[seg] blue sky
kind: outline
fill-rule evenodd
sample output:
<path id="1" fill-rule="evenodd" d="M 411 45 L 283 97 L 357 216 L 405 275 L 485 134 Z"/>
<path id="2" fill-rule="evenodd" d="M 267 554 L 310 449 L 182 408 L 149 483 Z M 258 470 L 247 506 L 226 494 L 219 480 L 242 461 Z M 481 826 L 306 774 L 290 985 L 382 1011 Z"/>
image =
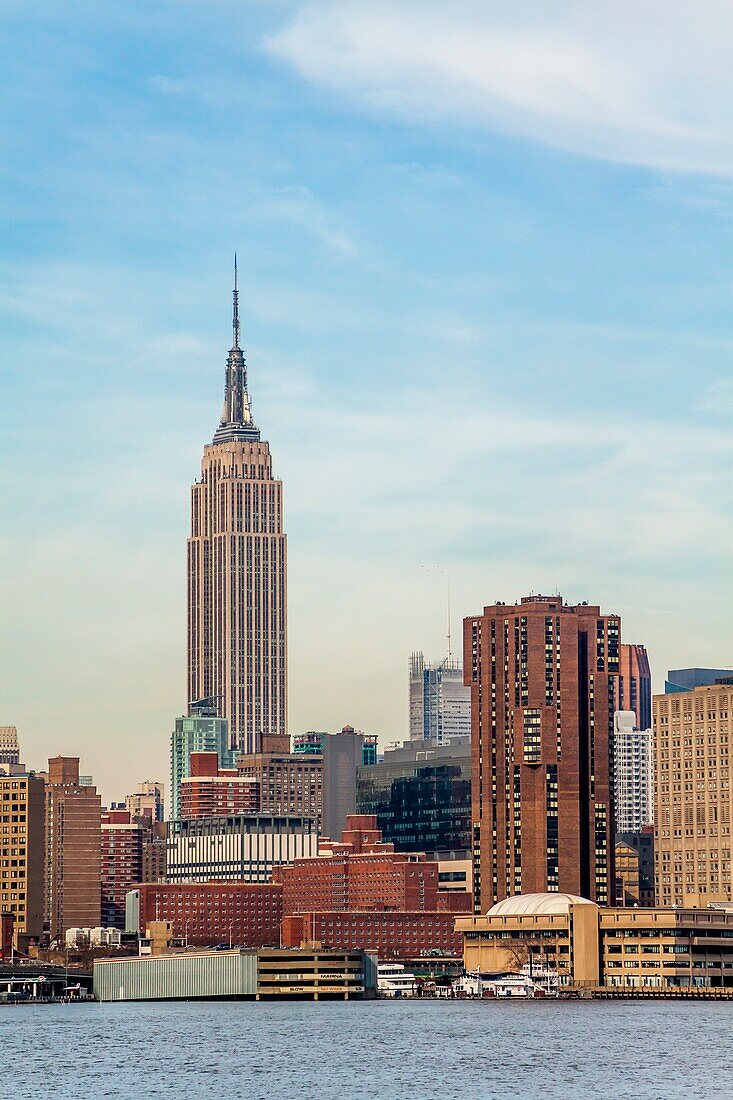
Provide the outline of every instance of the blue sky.
<path id="1" fill-rule="evenodd" d="M 454 637 L 464 616 L 493 601 L 547 589 L 621 613 L 625 640 L 647 643 L 659 687 L 667 666 L 731 664 L 733 252 L 733 14 L 726 3 L 636 4 L 481 3 L 313 3 L 180 2 L 56 5 L 3 2 L 0 319 L 1 331 L 0 723 L 17 723 L 28 763 L 39 767 L 48 753 L 78 753 L 109 799 L 120 797 L 140 778 L 167 777 L 167 739 L 173 717 L 184 708 L 184 579 L 189 487 L 219 417 L 229 325 L 232 252 L 239 250 L 242 311 L 254 411 L 285 484 L 290 561 L 290 730 L 359 725 L 388 742 L 406 734 L 406 658 L 414 647 L 438 658 L 444 650 L 446 578 L 450 574 Z"/>

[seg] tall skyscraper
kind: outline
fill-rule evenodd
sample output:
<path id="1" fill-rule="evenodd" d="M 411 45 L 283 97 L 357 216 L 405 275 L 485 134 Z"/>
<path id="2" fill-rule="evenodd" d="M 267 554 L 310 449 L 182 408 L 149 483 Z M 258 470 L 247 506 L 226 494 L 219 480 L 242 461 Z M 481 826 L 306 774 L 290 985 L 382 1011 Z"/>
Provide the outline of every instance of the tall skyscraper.
<path id="1" fill-rule="evenodd" d="M 213 697 L 220 716 L 228 720 L 230 747 L 249 753 L 257 751 L 261 736 L 285 735 L 287 731 L 286 562 L 286 537 L 283 531 L 282 482 L 273 477 L 269 444 L 262 441 L 251 411 L 244 354 L 239 345 L 238 295 L 235 264 L 233 342 L 227 361 L 224 405 L 220 422 L 211 444 L 204 446 L 200 480 L 192 486 L 191 536 L 188 541 L 188 701 Z"/>
<path id="2" fill-rule="evenodd" d="M 637 728 L 634 711 L 617 710 L 614 716 L 614 734 L 613 749 L 614 771 L 615 823 L 616 833 L 635 833 L 652 824 L 654 807 L 653 790 L 653 745 L 651 728 L 642 730 Z"/>
<path id="3" fill-rule="evenodd" d="M 733 815 L 733 791 L 730 780 L 733 745 L 733 678 L 728 676 L 729 683 L 695 687 L 654 696 L 653 707 L 655 762 L 655 851 L 657 904 L 663 906 L 690 906 L 720 900 L 733 901 L 733 881 L 731 873 L 731 830 Z"/>
<path id="4" fill-rule="evenodd" d="M 422 651 L 411 654 L 409 674 L 409 728 L 411 740 L 425 740 L 443 743 L 453 737 L 471 734 L 471 689 L 464 685 L 463 672 L 460 663 L 449 658 L 434 664 L 426 663 Z"/>
<path id="5" fill-rule="evenodd" d="M 604 904 L 612 903 L 614 886 L 614 837 L 611 763 L 614 702 L 619 663 L 620 621 L 616 615 L 602 615 L 599 606 L 565 604 L 561 597 L 529 596 L 516 605 L 497 604 L 464 621 L 464 668 L 472 699 L 472 790 L 474 837 L 474 895 L 476 912 L 483 912 L 505 897 L 522 893 L 566 892 Z"/>

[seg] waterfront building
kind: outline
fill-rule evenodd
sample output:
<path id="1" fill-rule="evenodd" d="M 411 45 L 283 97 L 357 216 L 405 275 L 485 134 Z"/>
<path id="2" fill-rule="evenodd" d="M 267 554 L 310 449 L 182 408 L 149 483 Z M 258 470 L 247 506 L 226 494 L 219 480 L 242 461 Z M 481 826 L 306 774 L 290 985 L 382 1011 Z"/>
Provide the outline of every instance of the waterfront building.
<path id="1" fill-rule="evenodd" d="M 145 838 L 145 829 L 143 823 L 132 819 L 130 811 L 114 804 L 111 808 L 103 810 L 101 820 L 101 926 L 107 928 L 125 929 L 125 898 L 132 885 L 141 881 L 143 872 L 143 850 Z"/>
<path id="2" fill-rule="evenodd" d="M 420 959 L 424 964 L 427 956 L 441 957 L 443 961 L 462 957 L 463 941 L 461 933 L 456 930 L 456 919 L 451 913 L 432 911 L 348 910 L 333 909 L 285 915 L 282 922 L 282 943 L 285 948 L 309 941 L 321 943 L 325 947 L 342 950 L 351 950 L 361 948 L 383 960 L 393 960 L 407 962 Z"/>
<path id="3" fill-rule="evenodd" d="M 332 951 L 309 945 L 286 950 L 273 948 L 176 954 L 115 960 L 94 960 L 94 993 L 98 1001 L 118 1001 L 228 998 L 262 1000 L 349 1000 L 375 996 L 377 985 L 376 960 L 362 950 Z"/>
<path id="4" fill-rule="evenodd" d="M 472 846 L 471 763 L 470 736 L 451 737 L 443 743 L 415 740 L 385 751 L 380 763 L 357 768 L 357 813 L 375 816 L 385 841 L 391 842 L 399 852 L 425 852 L 429 859 L 445 861 L 470 859 Z"/>
<path id="5" fill-rule="evenodd" d="M 16 947 L 25 950 L 31 940 L 39 941 L 43 932 L 44 910 L 45 847 L 45 785 L 43 780 L 28 772 L 22 774 L 0 775 L 0 909 L 8 915 L 6 927 L 12 917 L 12 932 Z"/>
<path id="6" fill-rule="evenodd" d="M 603 986 L 648 989 L 691 987 L 733 987 L 733 912 L 720 909 L 658 909 L 601 907 L 585 898 L 559 893 L 516 895 L 492 906 L 486 915 L 458 917 L 455 928 L 463 934 L 465 970 L 473 974 L 540 973 L 555 972 L 561 987 Z"/>
<path id="7" fill-rule="evenodd" d="M 190 776 L 183 778 L 180 787 L 180 814 L 181 818 L 204 817 L 220 817 L 235 814 L 256 813 L 260 811 L 260 788 L 257 780 L 240 776 L 236 769 L 220 769 L 218 753 L 213 752 L 191 753 Z"/>
<path id="8" fill-rule="evenodd" d="M 611 756 L 615 687 L 619 666 L 620 619 L 615 615 L 603 615 L 598 605 L 566 605 L 560 597 L 528 596 L 515 605 L 497 604 L 485 607 L 482 614 L 464 619 L 464 667 L 472 692 L 472 778 L 474 841 L 474 900 L 476 912 L 516 892 L 565 892 L 587 896 L 602 904 L 611 903 L 615 886 Z"/>
<path id="9" fill-rule="evenodd" d="M 671 694 L 691 691 L 698 687 L 709 686 L 733 682 L 733 672 L 730 668 L 726 669 L 696 668 L 668 670 L 665 685 L 665 694 Z"/>
<path id="10" fill-rule="evenodd" d="M 205 699 L 191 703 L 188 716 L 177 717 L 171 739 L 171 798 L 170 815 L 173 820 L 181 817 L 180 794 L 180 786 L 183 779 L 190 775 L 190 755 L 195 752 L 218 752 L 220 767 L 224 769 L 231 769 L 235 767 L 235 753 L 229 748 L 228 727 L 226 719 L 218 717 L 213 700 Z"/>
<path id="11" fill-rule="evenodd" d="M 316 820 L 320 831 L 324 807 L 324 778 L 323 759 L 321 755 L 297 753 L 290 752 L 290 739 L 285 736 L 264 736 L 261 740 L 259 752 L 238 755 L 237 768 L 239 775 L 256 781 L 259 785 L 261 812 L 273 814 L 311 817 Z"/>
<path id="12" fill-rule="evenodd" d="M 13 726 L 0 726 L 0 765 L 18 765 L 20 762 L 20 752 L 17 732 L 17 728 Z"/>
<path id="13" fill-rule="evenodd" d="M 11 960 L 13 956 L 15 935 L 14 934 L 16 915 L 12 912 L 4 907 L 0 908 L 0 961 Z"/>
<path id="14" fill-rule="evenodd" d="M 299 858 L 274 870 L 273 881 L 283 886 L 283 912 L 287 915 L 295 912 L 328 910 L 351 911 L 386 909 L 397 911 L 460 910 L 471 904 L 467 895 L 442 894 L 439 888 L 437 863 L 426 860 L 424 854 L 395 852 L 393 845 L 383 841 L 374 816 L 349 815 L 340 841 L 323 842 L 317 858 Z"/>
<path id="15" fill-rule="evenodd" d="M 654 822 L 654 768 L 653 737 L 651 728 L 637 729 L 635 712 L 617 710 L 614 714 L 613 757 L 615 826 L 617 832 L 638 832 Z"/>
<path id="16" fill-rule="evenodd" d="M 125 805 L 133 820 L 146 818 L 155 822 L 164 822 L 164 784 L 157 781 L 145 781 L 139 784 L 136 791 L 126 796 Z"/>
<path id="17" fill-rule="evenodd" d="M 127 894 L 125 931 L 143 933 L 153 921 L 169 921 L 173 939 L 183 945 L 210 946 L 225 944 L 250 947 L 279 946 L 282 915 L 282 887 L 272 884 L 244 882 L 206 882 L 208 883 L 141 884 Z"/>
<path id="18" fill-rule="evenodd" d="M 733 812 L 733 797 L 731 747 L 733 743 L 733 679 L 731 683 L 697 687 L 653 697 L 655 759 L 655 849 L 657 904 L 665 906 L 687 906 L 721 900 L 731 901 L 731 820 Z"/>
<path id="19" fill-rule="evenodd" d="M 94 786 L 80 783 L 79 758 L 58 756 L 49 760 L 46 776 L 46 857 L 45 892 L 46 923 L 52 940 L 61 937 L 68 927 L 99 927 L 101 922 L 101 800 Z"/>
<path id="20" fill-rule="evenodd" d="M 262 735 L 284 735 L 287 730 L 286 573 L 286 537 L 283 530 L 282 483 L 273 477 L 270 451 L 252 417 L 244 355 L 239 345 L 238 298 L 235 267 L 233 342 L 227 358 L 224 408 L 212 442 L 204 447 L 200 478 L 191 488 L 191 535 L 188 541 L 188 699 L 216 698 L 220 715 L 228 721 L 231 748 L 250 753 L 257 749 Z"/>
<path id="21" fill-rule="evenodd" d="M 449 657 L 438 663 L 426 663 L 422 651 L 411 654 L 409 669 L 409 727 L 410 739 L 443 742 L 453 737 L 471 735 L 471 689 L 464 684 L 463 670 L 461 664 Z"/>
<path id="22" fill-rule="evenodd" d="M 323 787 L 321 823 L 322 836 L 339 837 L 346 825 L 347 816 L 357 811 L 356 779 L 358 766 L 364 764 L 365 754 L 371 759 L 371 745 L 367 746 L 365 736 L 347 724 L 336 734 L 312 731 L 303 735 L 296 735 L 293 740 L 293 754 L 321 758 L 323 773 Z"/>
<path id="23" fill-rule="evenodd" d="M 167 822 L 167 878 L 170 883 L 220 881 L 271 882 L 274 868 L 299 858 L 316 856 L 318 851 L 318 830 L 314 818 L 261 813 L 214 818 L 195 818 Z"/>
<path id="24" fill-rule="evenodd" d="M 621 643 L 619 647 L 619 672 L 616 684 L 616 708 L 621 711 L 631 711 L 635 714 L 634 724 L 637 729 L 647 730 L 652 728 L 652 683 L 650 662 L 644 645 Z"/>

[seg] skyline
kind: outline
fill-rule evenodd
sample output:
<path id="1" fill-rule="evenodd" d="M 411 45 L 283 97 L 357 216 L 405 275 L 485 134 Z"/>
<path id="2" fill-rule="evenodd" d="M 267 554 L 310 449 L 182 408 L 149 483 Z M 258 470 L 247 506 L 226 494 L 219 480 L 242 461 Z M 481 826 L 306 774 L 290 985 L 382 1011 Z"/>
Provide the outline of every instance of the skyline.
<path id="1" fill-rule="evenodd" d="M 352 724 L 389 741 L 408 736 L 408 655 L 418 648 L 432 661 L 445 650 L 445 576 L 450 573 L 454 639 L 463 616 L 534 591 L 591 601 L 622 618 L 622 639 L 647 645 L 658 691 L 667 667 L 733 664 L 730 645 L 731 455 L 731 188 L 725 125 L 700 148 L 685 140 L 684 111 L 671 96 L 653 126 L 643 108 L 676 61 L 691 116 L 709 109 L 711 76 L 685 54 L 686 16 L 673 4 L 654 71 L 617 97 L 608 76 L 623 70 L 626 35 L 606 35 L 602 51 L 576 9 L 563 16 L 534 94 L 520 97 L 508 76 L 498 89 L 483 80 L 497 44 L 515 43 L 520 75 L 543 23 L 535 4 L 497 5 L 491 34 L 478 4 L 461 9 L 480 58 L 476 79 L 456 84 L 446 59 L 443 102 L 425 95 L 411 34 L 413 4 L 340 5 L 260 4 L 124 4 L 114 14 L 83 4 L 66 13 L 42 2 L 31 12 L 5 7 L 8 48 L 1 311 L 4 332 L 1 583 L 0 724 L 17 725 L 24 761 L 41 768 L 49 754 L 78 754 L 109 802 L 149 777 L 168 781 L 167 753 L 174 717 L 185 709 L 185 551 L 189 486 L 217 422 L 228 338 L 231 255 L 239 251 L 241 314 L 255 420 L 274 449 L 275 475 L 283 480 L 289 542 L 290 732 Z M 584 58 L 582 88 L 604 142 L 590 143 L 561 78 L 563 48 Z M 604 17 L 648 34 L 657 5 L 618 5 Z M 54 68 L 36 65 L 39 50 L 54 55 Z M 434 9 L 429 32 L 446 33 Z"/>

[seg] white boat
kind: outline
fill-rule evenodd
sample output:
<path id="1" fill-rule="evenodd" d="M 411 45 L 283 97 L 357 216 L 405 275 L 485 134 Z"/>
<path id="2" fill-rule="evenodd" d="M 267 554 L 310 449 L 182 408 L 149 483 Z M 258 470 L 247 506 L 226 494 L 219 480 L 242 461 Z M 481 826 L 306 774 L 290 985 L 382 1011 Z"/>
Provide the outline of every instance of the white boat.
<path id="1" fill-rule="evenodd" d="M 416 983 L 416 976 L 405 969 L 404 965 L 397 963 L 379 963 L 377 970 L 378 991 L 381 997 L 411 997 L 415 995 Z"/>

